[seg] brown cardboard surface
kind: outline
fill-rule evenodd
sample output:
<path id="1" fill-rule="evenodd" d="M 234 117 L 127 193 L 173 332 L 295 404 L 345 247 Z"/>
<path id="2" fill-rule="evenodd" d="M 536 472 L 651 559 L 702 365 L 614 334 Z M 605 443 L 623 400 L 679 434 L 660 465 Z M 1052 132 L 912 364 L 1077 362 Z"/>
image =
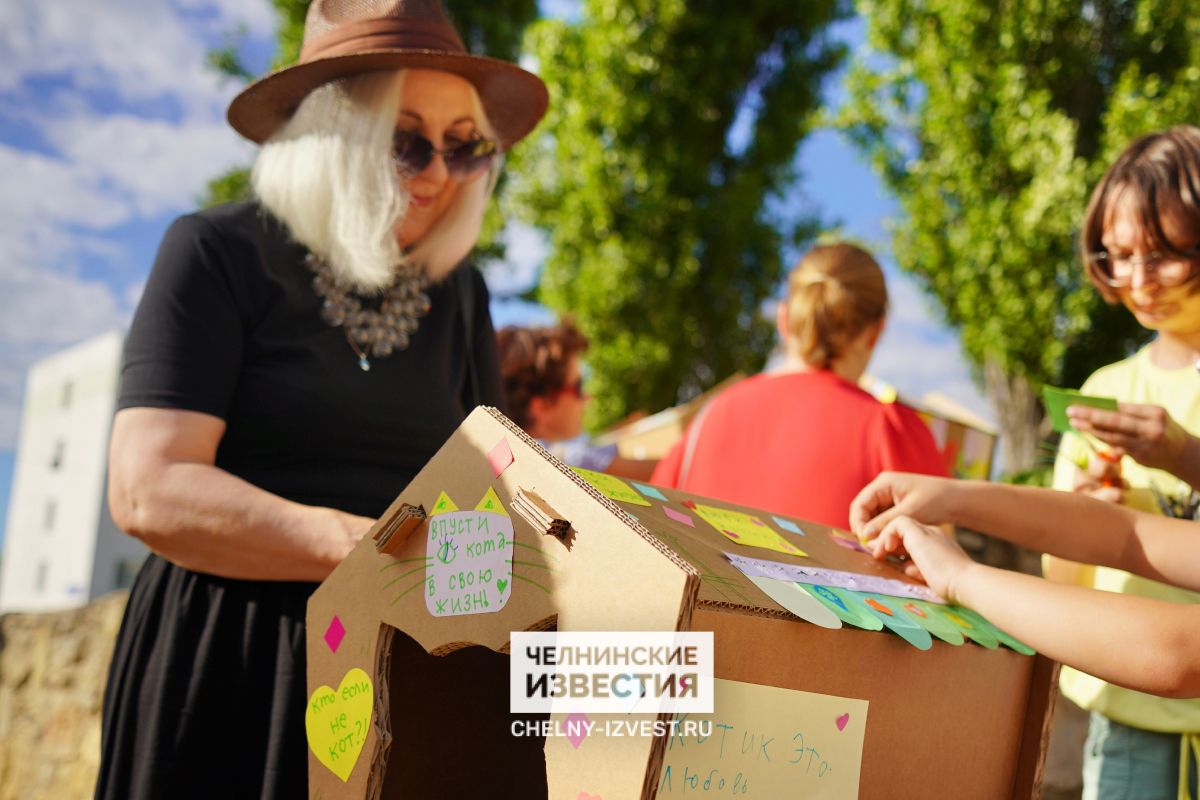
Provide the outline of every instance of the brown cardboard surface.
<path id="1" fill-rule="evenodd" d="M 660 502 L 649 508 L 628 507 L 646 529 L 699 571 L 701 583 L 699 598 L 702 604 L 728 605 L 793 619 L 790 614 L 760 591 L 723 556 L 727 552 L 748 557 L 883 577 L 915 585 L 919 584 L 891 565 L 876 561 L 867 555 L 838 545 L 833 539 L 855 540 L 851 533 L 781 515 L 801 529 L 805 535 L 797 535 L 780 528 L 769 512 L 725 502 L 718 502 L 672 489 L 654 487 L 669 500 L 672 511 L 688 515 L 694 524 L 690 526 L 665 514 Z M 740 511 L 756 516 L 781 536 L 808 555 L 801 557 L 765 549 L 740 545 L 723 535 L 686 505 L 685 501 Z"/>
<path id="2" fill-rule="evenodd" d="M 507 508 L 522 487 L 552 499 L 555 510 L 569 519 L 576 533 L 569 548 L 556 537 L 546 536 L 517 515 L 512 515 L 516 549 L 511 597 L 500 612 L 435 618 L 426 609 L 421 589 L 426 542 L 423 537 L 410 538 L 392 555 L 377 553 L 371 532 L 316 591 L 308 604 L 309 691 L 323 684 L 337 689 L 346 673 L 357 666 L 372 676 L 377 694 L 371 730 L 348 781 L 344 783 L 309 752 L 310 798 L 377 797 L 386 778 L 392 727 L 413 721 L 389 719 L 392 704 L 387 687 L 397 630 L 435 657 L 448 656 L 473 644 L 503 652 L 513 630 L 536 630 L 556 623 L 559 630 L 679 630 L 688 627 L 698 585 L 696 571 L 652 537 L 636 529 L 620 509 L 554 460 L 497 411 L 477 409 L 389 508 L 375 528 L 388 525 L 405 503 L 431 508 L 444 490 L 460 509 L 472 509 L 491 487 Z M 545 751 L 550 797 L 575 796 L 569 789 L 583 780 L 594 792 L 610 798 L 640 796 L 646 773 L 661 759 L 661 739 L 629 740 L 618 763 L 575 764 L 569 771 L 561 766 L 568 742 L 559 738 L 547 740 Z M 506 439 L 515 460 L 497 477 L 486 456 L 502 437 Z M 335 614 L 346 631 L 335 653 L 322 637 Z M 407 703 L 401 706 L 432 713 L 432 706 Z"/>
<path id="3" fill-rule="evenodd" d="M 859 797 L 892 800 L 941 798 L 1002 799 L 1031 796 L 1031 791 L 1017 791 L 1018 772 L 1040 764 L 1040 756 L 1023 751 L 1028 698 L 1049 696 L 1048 676 L 1036 670 L 1037 660 L 1006 650 L 990 651 L 974 645 L 956 647 L 935 641 L 932 651 L 920 652 L 895 636 L 855 629 L 827 630 L 816 626 L 737 613 L 727 609 L 707 608 L 699 610 L 693 619 L 695 629 L 715 631 L 716 677 L 867 700 L 869 705 Z M 1033 776 L 1022 771 L 1023 785 Z"/>
<path id="4" fill-rule="evenodd" d="M 770 513 L 665 490 L 647 505 L 619 504 L 601 495 L 493 409 L 475 411 L 378 521 L 372 534 L 394 524 L 405 503 L 433 510 L 443 491 L 459 509 L 472 509 L 491 489 L 512 520 L 514 541 L 512 593 L 496 613 L 434 617 L 422 595 L 428 531 L 423 527 L 389 554 L 379 553 L 370 534 L 315 593 L 308 607 L 309 692 L 324 684 L 336 690 L 349 669 L 363 669 L 374 682 L 373 718 L 363 750 L 345 783 L 309 753 L 310 798 L 433 797 L 416 788 L 431 766 L 495 770 L 531 797 L 544 779 L 547 797 L 576 800 L 581 792 L 611 800 L 654 796 L 666 742 L 661 738 L 598 738 L 577 749 L 564 737 L 546 738 L 543 750 L 507 735 L 507 651 L 511 630 L 713 630 L 716 637 L 716 677 L 869 701 L 860 798 L 1004 798 L 1033 796 L 1039 781 L 1044 735 L 1052 700 L 1050 662 L 1008 651 L 937 643 L 922 653 L 893 634 L 855 629 L 826 630 L 798 620 L 760 591 L 724 558 L 725 553 L 911 581 L 892 566 L 836 544 L 831 528 L 785 517 L 805 532 L 789 533 Z M 692 503 L 751 513 L 808 557 L 740 545 L 721 534 L 696 512 Z M 336 650 L 323 637 L 335 614 L 346 631 Z M 512 463 L 487 459 L 503 438 L 512 454 Z M 547 535 L 547 519 L 570 523 L 569 536 Z M 517 514 L 512 505 L 520 495 L 528 508 Z"/>
<path id="5" fill-rule="evenodd" d="M 1034 659 L 1033 672 L 1022 735 L 1021 754 L 1014 782 L 1013 800 L 1028 798 L 1035 800 L 1041 797 L 1051 723 L 1058 697 L 1058 677 L 1060 664 L 1038 654 Z"/>

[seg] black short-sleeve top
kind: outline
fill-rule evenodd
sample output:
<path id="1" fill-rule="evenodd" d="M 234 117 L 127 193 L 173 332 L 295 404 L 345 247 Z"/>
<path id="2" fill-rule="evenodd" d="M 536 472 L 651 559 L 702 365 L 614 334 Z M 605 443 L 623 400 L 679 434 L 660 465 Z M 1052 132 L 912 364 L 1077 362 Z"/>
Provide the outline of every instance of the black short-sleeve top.
<path id="1" fill-rule="evenodd" d="M 478 270 L 466 264 L 427 291 L 432 305 L 406 349 L 370 360 L 370 371 L 363 371 L 341 328 L 323 322 L 304 247 L 291 240 L 283 226 L 254 202 L 219 206 L 177 219 L 165 236 L 127 338 L 118 408 L 149 407 L 198 411 L 224 420 L 227 426 L 217 452 L 216 465 L 272 493 L 305 504 L 328 506 L 367 516 L 378 516 L 442 445 L 474 405 L 467 356 L 473 357 L 480 403 L 504 407 L 487 288 Z M 463 305 L 472 306 L 469 324 Z"/>

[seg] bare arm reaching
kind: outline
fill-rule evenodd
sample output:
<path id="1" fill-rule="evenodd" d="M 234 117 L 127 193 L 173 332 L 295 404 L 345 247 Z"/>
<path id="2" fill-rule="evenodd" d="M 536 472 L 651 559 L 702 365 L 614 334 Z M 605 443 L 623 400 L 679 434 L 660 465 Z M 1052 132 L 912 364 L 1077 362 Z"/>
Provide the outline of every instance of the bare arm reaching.
<path id="1" fill-rule="evenodd" d="M 238 579 L 320 581 L 341 561 L 374 521 L 330 508 L 307 506 L 283 499 L 214 466 L 217 448 L 226 428 L 222 419 L 198 412 L 148 408 L 128 408 L 116 414 L 110 449 L 109 500 L 114 520 L 120 528 L 142 540 L 154 552 L 185 568 Z"/>
<path id="2" fill-rule="evenodd" d="M 1200 590 L 1200 547 L 1196 547 L 1197 523 L 1142 513 L 1081 495 L 1034 488 L 970 481 L 956 481 L 899 473 L 883 473 L 861 491 L 852 504 L 850 514 L 851 528 L 864 540 L 876 535 L 898 516 L 908 516 L 927 524 L 952 523 L 1077 562 L 1114 567 L 1185 588 Z"/>
<path id="3" fill-rule="evenodd" d="M 931 527 L 902 516 L 894 518 L 871 544 L 876 558 L 903 551 L 911 558 L 908 573 L 925 579 L 931 588 L 947 599 L 977 610 L 995 624 L 1047 656 L 1115 684 L 1168 697 L 1200 697 L 1200 607 L 1057 584 L 1049 581 L 976 563 L 950 539 Z"/>

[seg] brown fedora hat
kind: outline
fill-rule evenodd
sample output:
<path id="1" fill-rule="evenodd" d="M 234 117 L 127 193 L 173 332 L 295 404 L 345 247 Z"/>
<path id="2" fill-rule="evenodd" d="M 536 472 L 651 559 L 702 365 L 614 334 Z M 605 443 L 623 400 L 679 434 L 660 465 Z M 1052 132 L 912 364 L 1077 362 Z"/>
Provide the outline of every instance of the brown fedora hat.
<path id="1" fill-rule="evenodd" d="M 408 68 L 440 70 L 461 76 L 474 85 L 503 151 L 532 131 L 544 114 L 548 103 L 548 91 L 540 78 L 512 63 L 469 54 L 438 0 L 313 0 L 307 15 L 299 61 L 251 83 L 232 102 L 226 115 L 231 126 L 246 138 L 261 144 L 289 119 L 309 91 L 328 82 L 367 72 Z"/>

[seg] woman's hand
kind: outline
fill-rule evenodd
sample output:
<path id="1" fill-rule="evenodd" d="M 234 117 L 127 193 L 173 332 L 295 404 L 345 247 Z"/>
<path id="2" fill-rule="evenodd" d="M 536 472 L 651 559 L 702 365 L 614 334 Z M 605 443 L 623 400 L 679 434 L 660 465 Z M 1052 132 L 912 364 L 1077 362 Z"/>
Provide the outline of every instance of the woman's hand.
<path id="1" fill-rule="evenodd" d="M 1184 466 L 1200 446 L 1200 441 L 1189 434 L 1161 406 L 1120 402 L 1116 411 L 1105 410 L 1082 406 L 1069 406 L 1067 413 L 1072 425 L 1082 433 L 1091 435 L 1114 448 L 1118 448 L 1143 465 L 1180 475 Z"/>
<path id="2" fill-rule="evenodd" d="M 965 573 L 976 564 L 953 539 L 932 526 L 919 523 L 906 516 L 900 516 L 891 520 L 874 539 L 867 544 L 875 558 L 881 560 L 891 555 L 909 559 L 903 568 L 906 574 L 925 583 L 940 596 L 951 602 L 958 602 L 957 589 Z"/>
<path id="3" fill-rule="evenodd" d="M 908 516 L 922 523 L 933 525 L 955 522 L 951 517 L 957 482 L 951 479 L 906 473 L 884 472 L 878 476 L 856 496 L 851 505 L 849 515 L 851 530 L 862 540 L 870 539 L 881 531 L 893 520 L 901 516 Z"/>
<path id="4" fill-rule="evenodd" d="M 346 557 L 369 531 L 377 520 L 330 508 L 321 509 L 327 511 L 332 517 L 330 528 L 334 535 L 332 545 L 333 551 L 332 556 L 338 563 Z"/>

